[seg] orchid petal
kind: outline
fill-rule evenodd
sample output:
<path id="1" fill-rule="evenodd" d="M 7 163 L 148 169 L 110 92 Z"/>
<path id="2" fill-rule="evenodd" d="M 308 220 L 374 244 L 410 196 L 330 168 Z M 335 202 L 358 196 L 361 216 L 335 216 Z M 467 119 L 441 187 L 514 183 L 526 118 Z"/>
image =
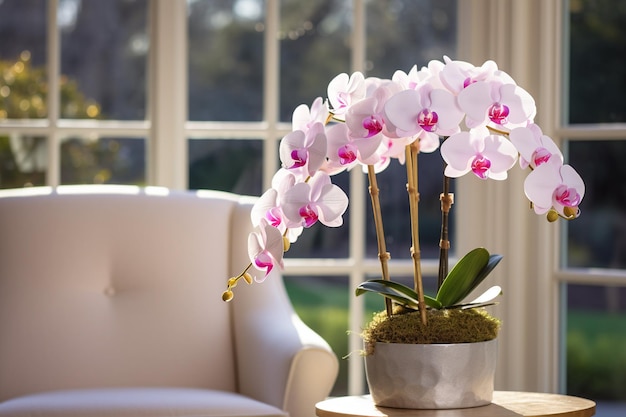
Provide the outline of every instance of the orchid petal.
<path id="1" fill-rule="evenodd" d="M 311 201 L 317 201 L 320 197 L 322 195 L 322 191 L 325 186 L 331 184 L 330 176 L 322 172 L 318 172 L 311 178 L 308 184 L 310 187 L 310 195 Z"/>
<path id="2" fill-rule="evenodd" d="M 484 140 L 484 149 L 483 153 L 489 157 L 491 164 L 489 177 L 493 179 L 502 180 L 507 179 L 507 171 L 513 167 L 517 159 L 518 152 L 514 145 L 509 141 L 498 135 L 489 135 Z"/>
<path id="3" fill-rule="evenodd" d="M 438 134 L 424 131 L 418 135 L 419 143 L 419 149 L 420 153 L 431 153 L 438 149 L 440 144 L 440 138 Z"/>
<path id="4" fill-rule="evenodd" d="M 300 209 L 310 203 L 310 185 L 306 183 L 297 183 L 292 188 L 287 191 L 283 197 L 283 201 L 282 206 L 283 212 L 288 219 L 293 222 L 302 225 L 302 219 L 300 215 Z"/>
<path id="5" fill-rule="evenodd" d="M 524 190 L 527 197 L 536 207 L 535 210 L 538 214 L 543 214 L 536 209 L 547 211 L 552 205 L 552 199 L 554 191 L 561 182 L 560 170 L 561 164 L 556 158 L 549 161 L 539 166 L 530 173 L 524 182 Z"/>
<path id="6" fill-rule="evenodd" d="M 466 115 L 466 124 L 471 128 L 487 124 L 487 110 L 494 102 L 491 96 L 491 88 L 488 82 L 480 81 L 468 86 L 458 94 L 458 103 L 461 109 Z"/>
<path id="7" fill-rule="evenodd" d="M 270 188 L 257 200 L 253 206 L 251 211 L 251 215 L 252 225 L 255 227 L 260 224 L 260 220 L 266 218 L 267 213 L 273 209 L 277 207 L 277 203 L 278 191 L 272 188 Z"/>
<path id="8" fill-rule="evenodd" d="M 450 135 L 456 133 L 459 129 L 459 124 L 463 118 L 464 114 L 458 106 L 456 100 L 455 96 L 446 90 L 440 89 L 436 89 L 430 92 L 430 97 L 432 101 L 432 105 L 430 109 L 439 116 L 437 133 L 441 135 Z"/>
<path id="9" fill-rule="evenodd" d="M 317 123 L 308 131 L 307 136 L 311 136 L 307 141 L 309 146 L 307 147 L 309 160 L 308 158 L 307 172 L 310 177 L 322 166 L 326 158 L 327 146 L 326 134 L 323 126 L 321 123 Z"/>
<path id="10" fill-rule="evenodd" d="M 366 88 L 363 74 L 359 72 L 355 72 L 350 77 L 348 74 L 344 73 L 338 75 L 329 83 L 327 91 L 328 93 L 328 98 L 333 109 L 335 116 L 343 116 L 352 103 L 362 100 L 365 96 Z"/>
<path id="11" fill-rule="evenodd" d="M 305 132 L 299 130 L 295 131 L 292 131 L 282 138 L 279 147 L 279 151 L 280 159 L 284 167 L 289 169 L 295 166 L 300 166 L 301 161 L 299 157 L 303 154 L 301 153 L 305 148 Z"/>
<path id="12" fill-rule="evenodd" d="M 298 130 L 307 131 L 313 124 L 318 123 L 324 124 L 329 114 L 328 107 L 321 97 L 317 97 L 312 104 L 309 111 L 309 107 L 304 104 L 297 106 L 292 115 L 292 130 L 294 131 Z"/>
<path id="13" fill-rule="evenodd" d="M 385 118 L 391 122 L 395 127 L 403 132 L 408 136 L 410 136 L 422 130 L 416 122 L 417 114 L 422 108 L 420 94 L 414 90 L 404 90 L 391 97 L 386 103 L 384 108 Z M 417 112 L 413 110 L 419 108 Z"/>
<path id="14" fill-rule="evenodd" d="M 460 132 L 450 137 L 443 142 L 441 146 L 441 155 L 447 165 L 445 171 L 445 175 L 454 178 L 464 175 L 471 169 L 471 163 L 476 153 L 472 143 L 471 137 L 469 132 Z"/>
<path id="15" fill-rule="evenodd" d="M 329 227 L 340 227 L 343 223 L 342 216 L 348 205 L 348 198 L 341 188 L 333 184 L 326 184 L 322 189 L 318 203 L 318 207 L 320 208 L 319 219 L 321 223 Z"/>
<path id="16" fill-rule="evenodd" d="M 500 88 L 501 102 L 508 106 L 509 111 L 507 127 L 511 128 L 520 125 L 525 125 L 533 120 L 536 113 L 536 107 L 535 102 L 531 95 L 524 89 L 514 84 L 505 84 Z"/>
<path id="17" fill-rule="evenodd" d="M 251 261 L 255 268 L 265 272 L 265 276 L 261 278 L 255 278 L 255 280 L 261 283 L 276 265 L 280 268 L 284 268 L 283 259 L 284 247 L 282 235 L 278 229 L 272 227 L 262 220 L 257 228 L 258 232 L 251 232 L 248 239 L 248 253 Z"/>

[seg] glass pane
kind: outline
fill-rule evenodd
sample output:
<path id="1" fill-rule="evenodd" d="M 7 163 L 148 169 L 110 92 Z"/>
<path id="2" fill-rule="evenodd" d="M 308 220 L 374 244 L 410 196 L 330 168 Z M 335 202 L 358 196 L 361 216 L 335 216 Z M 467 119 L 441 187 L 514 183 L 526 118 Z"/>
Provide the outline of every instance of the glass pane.
<path id="1" fill-rule="evenodd" d="M 280 120 L 290 122 L 294 108 L 303 103 L 310 106 L 316 97 L 326 97 L 327 85 L 336 74 L 350 71 L 351 2 L 344 0 L 322 0 L 318 1 L 302 0 L 282 0 L 281 5 L 281 30 L 279 34 L 281 39 Z"/>
<path id="2" fill-rule="evenodd" d="M 297 313 L 304 322 L 326 340 L 339 358 L 339 375 L 330 396 L 347 395 L 348 360 L 340 359 L 349 354 L 348 347 L 348 330 L 349 314 L 348 309 L 349 299 L 352 295 L 348 282 L 348 277 L 342 276 L 329 276 L 295 277 L 285 276 L 284 280 L 287 291 Z M 361 360 L 356 351 L 354 360 Z"/>
<path id="3" fill-rule="evenodd" d="M 237 140 L 233 139 L 219 140 L 190 139 L 188 143 L 189 167 L 189 189 L 211 189 L 243 194 L 258 196 L 262 194 L 262 159 L 263 145 L 261 140 Z"/>
<path id="4" fill-rule="evenodd" d="M 47 153 L 47 142 L 45 137 L 35 136 L 21 136 L 16 134 L 12 135 L 0 134 L 0 188 L 19 188 L 27 186 L 38 186 L 45 185 L 46 181 Z"/>
<path id="5" fill-rule="evenodd" d="M 386 0 L 382 1 L 371 1 L 367 3 L 367 65 L 368 75 L 390 79 L 394 72 L 399 69 L 408 72 L 414 64 L 420 67 L 426 64 L 429 60 L 436 59 L 441 60 L 445 54 L 454 59 L 456 55 L 457 17 L 457 0 Z"/>
<path id="6" fill-rule="evenodd" d="M 406 166 L 399 164 L 395 159 L 385 171 L 377 175 L 377 180 L 380 192 L 380 198 L 387 248 L 393 259 L 410 259 L 411 239 L 408 198 L 406 187 Z M 439 245 L 441 225 L 440 195 L 443 190 L 443 163 L 440 155 L 438 151 L 429 154 L 425 153 L 419 155 L 419 191 L 420 195 L 419 210 L 420 247 L 422 258 L 437 258 L 439 254 Z M 372 257 L 377 257 L 378 251 L 371 204 L 368 203 L 367 234 L 367 256 Z M 454 204 L 449 215 L 449 238 L 454 249 Z M 454 192 L 454 181 L 451 180 L 451 192 Z"/>
<path id="7" fill-rule="evenodd" d="M 10 118 L 44 118 L 47 114 L 46 104 L 47 82 L 47 75 L 45 67 L 46 59 L 46 14 L 47 2 L 43 0 L 5 0 L 0 2 L 0 69 L 0 120 Z"/>
<path id="8" fill-rule="evenodd" d="M 598 401 L 597 416 L 618 416 L 626 415 L 626 364 L 626 319 L 626 287 L 612 287 L 592 285 L 565 284 L 567 309 L 567 337 L 566 341 L 567 355 L 567 368 L 566 383 L 568 394 L 589 398 Z"/>
<path id="9" fill-rule="evenodd" d="M 570 38 L 569 69 L 569 116 L 565 119 L 572 123 L 626 122 L 626 102 L 623 98 L 623 93 L 626 89 L 626 63 L 623 58 L 626 47 L 626 2 L 611 0 L 569 0 Z"/>
<path id="10" fill-rule="evenodd" d="M 144 139 L 132 138 L 103 138 L 93 139 L 72 137 L 64 139 L 61 144 L 61 184 L 119 184 L 146 185 L 146 148 Z"/>
<path id="11" fill-rule="evenodd" d="M 388 0 L 367 3 L 367 75 L 388 78 L 398 69 L 408 72 L 413 65 L 422 66 L 432 59 L 442 60 L 444 54 L 454 58 L 456 54 L 456 25 L 457 13 L 456 0 L 437 1 L 427 0 Z M 394 162 L 378 177 L 387 247 L 393 258 L 410 258 L 411 237 L 406 184 L 406 166 Z M 420 154 L 419 160 L 420 224 L 420 247 L 423 258 L 438 258 L 441 221 L 439 195 L 443 191 L 442 160 L 438 151 L 431 154 Z M 368 205 L 367 242 L 367 255 L 377 257 L 376 235 L 371 213 L 371 205 Z M 454 244 L 454 205 L 450 214 L 450 239 Z"/>
<path id="12" fill-rule="evenodd" d="M 189 96 L 189 120 L 200 121 L 259 121 L 263 118 L 264 18 L 264 0 L 188 0 Z"/>
<path id="13" fill-rule="evenodd" d="M 576 169 L 585 181 L 586 193 L 580 207 L 582 215 L 574 221 L 565 223 L 567 236 L 563 264 L 568 267 L 626 268 L 626 187 L 621 186 L 623 178 L 626 178 L 626 166 L 623 162 L 623 157 L 626 153 L 626 140 L 606 141 L 569 141 L 569 161 Z"/>
<path id="14" fill-rule="evenodd" d="M 60 0 L 58 10 L 58 23 L 61 35 L 61 118 L 78 118 L 95 117 L 103 119 L 128 120 L 144 120 L 146 115 L 147 61 L 149 41 L 147 29 L 147 0 L 121 0 L 99 1 Z M 84 103 L 86 112 L 81 112 L 75 103 Z"/>

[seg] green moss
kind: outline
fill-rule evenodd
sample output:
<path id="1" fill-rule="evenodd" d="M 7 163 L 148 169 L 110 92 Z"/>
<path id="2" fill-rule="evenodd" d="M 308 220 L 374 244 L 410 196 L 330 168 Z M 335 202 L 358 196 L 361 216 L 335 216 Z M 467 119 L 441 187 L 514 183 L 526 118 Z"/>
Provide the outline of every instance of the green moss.
<path id="1" fill-rule="evenodd" d="M 484 308 L 466 309 L 427 310 L 427 326 L 422 325 L 419 312 L 396 307 L 392 316 L 388 317 L 385 311 L 375 314 L 372 320 L 361 333 L 367 347 L 366 354 L 372 354 L 375 342 L 419 344 L 458 343 L 469 343 L 486 341 L 496 338 L 500 325 L 500 321 L 489 314 Z"/>

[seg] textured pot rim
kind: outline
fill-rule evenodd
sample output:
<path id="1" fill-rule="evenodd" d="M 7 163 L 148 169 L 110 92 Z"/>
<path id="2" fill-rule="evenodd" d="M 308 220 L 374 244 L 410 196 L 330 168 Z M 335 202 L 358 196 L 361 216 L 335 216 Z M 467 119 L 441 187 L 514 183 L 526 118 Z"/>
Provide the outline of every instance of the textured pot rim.
<path id="1" fill-rule="evenodd" d="M 383 342 L 379 341 L 371 342 L 363 341 L 363 345 L 365 349 L 364 356 L 368 356 L 370 355 L 367 351 L 367 345 L 374 345 L 374 351 L 376 351 L 376 346 L 379 345 L 385 346 L 386 345 L 411 346 L 419 346 L 420 349 L 433 349 L 437 347 L 441 348 L 446 347 L 452 348 L 454 346 L 458 347 L 492 343 L 497 343 L 499 338 L 495 337 L 495 338 L 478 342 L 445 343 L 410 343 L 388 342 Z"/>
<path id="2" fill-rule="evenodd" d="M 497 341 L 497 336 L 496 338 L 483 341 L 473 342 L 446 343 L 409 343 L 387 342 L 382 341 L 368 342 L 363 343 L 368 343 L 388 345 L 409 345 L 414 346 L 412 345 L 419 346 L 448 346 L 467 345 L 484 344 L 492 342 Z"/>

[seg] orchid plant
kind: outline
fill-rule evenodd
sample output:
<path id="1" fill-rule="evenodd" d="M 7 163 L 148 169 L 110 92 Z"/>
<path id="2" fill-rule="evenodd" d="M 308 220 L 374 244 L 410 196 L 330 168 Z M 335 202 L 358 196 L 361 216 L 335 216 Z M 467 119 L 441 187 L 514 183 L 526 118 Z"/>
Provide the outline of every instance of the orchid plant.
<path id="1" fill-rule="evenodd" d="M 305 229 L 318 222 L 330 227 L 340 227 L 349 198 L 331 179 L 333 175 L 358 166 L 368 174 L 383 279 L 366 281 L 357 288 L 357 296 L 370 290 L 387 298 L 387 313 L 391 315 L 391 300 L 421 312 L 422 322 L 426 324 L 426 309 L 475 307 L 487 304 L 501 291 L 497 285 L 470 303 L 462 302 L 502 259 L 481 248 L 471 251 L 448 273 L 448 215 L 454 199 L 449 190 L 449 180 L 470 173 L 483 180 L 506 180 L 508 171 L 519 161 L 519 166 L 529 172 L 524 182 L 524 192 L 536 214 L 547 214 L 548 221 L 556 221 L 559 217 L 570 220 L 580 216 L 579 205 L 586 189 L 580 176 L 565 160 L 557 145 L 534 122 L 536 111 L 534 98 L 491 60 L 479 67 L 445 57 L 442 61 L 433 60 L 420 70 L 415 66 L 407 73 L 397 70 L 390 79 L 367 78 L 360 72 L 337 75 L 328 85 L 327 100 L 317 97 L 310 107 L 302 104 L 293 111 L 292 130 L 281 141 L 279 150 L 282 166 L 273 177 L 271 185 L 252 208 L 251 221 L 256 230 L 250 234 L 248 244 L 250 263 L 240 275 L 230 278 L 222 298 L 228 302 L 234 297 L 233 290 L 240 280 L 262 282 L 274 267 L 283 268 L 283 255 Z M 413 245 L 411 251 L 414 267 L 414 289 L 390 281 L 387 265 L 390 256 L 386 250 L 376 174 L 384 170 L 395 159 L 406 166 Z M 417 162 L 419 153 L 430 153 L 438 150 L 444 161 L 444 188 L 441 195 L 442 221 L 440 248 L 439 291 L 435 297 L 428 297 L 422 291 L 418 222 L 418 187 Z"/>

